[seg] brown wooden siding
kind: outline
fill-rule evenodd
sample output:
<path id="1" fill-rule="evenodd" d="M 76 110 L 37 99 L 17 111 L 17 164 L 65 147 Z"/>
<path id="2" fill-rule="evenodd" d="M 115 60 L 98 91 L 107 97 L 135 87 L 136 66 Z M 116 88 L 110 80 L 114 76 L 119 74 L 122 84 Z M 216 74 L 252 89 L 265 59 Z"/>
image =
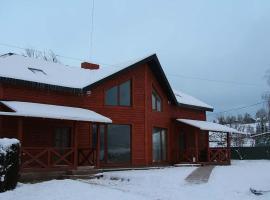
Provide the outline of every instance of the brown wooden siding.
<path id="1" fill-rule="evenodd" d="M 130 124 L 132 128 L 132 157 L 131 164 L 135 166 L 152 165 L 152 131 L 153 127 L 158 127 L 167 129 L 168 139 L 168 163 L 173 163 L 177 161 L 178 149 L 178 134 L 182 127 L 177 123 L 175 119 L 180 118 L 184 118 L 202 120 L 206 119 L 205 111 L 198 110 L 176 106 L 171 104 L 168 99 L 166 92 L 162 88 L 160 84 L 148 66 L 144 64 L 118 75 L 114 78 L 107 80 L 91 89 L 91 91 L 83 95 L 77 95 L 69 93 L 44 90 L 5 84 L 0 86 L 0 96 L 2 100 L 10 100 L 23 101 L 52 104 L 68 106 L 81 107 L 93 110 L 112 119 L 114 124 Z M 132 80 L 132 104 L 130 107 L 116 106 L 108 106 L 104 104 L 104 95 L 106 90 L 128 80 Z M 45 145 L 50 145 L 51 129 L 43 127 L 42 122 L 46 123 L 49 121 L 37 122 L 28 120 L 29 124 L 25 124 L 26 138 L 25 145 L 30 145 L 35 144 L 39 146 Z M 90 123 L 84 122 L 77 122 L 78 138 L 78 147 L 91 147 L 91 136 Z M 17 121 L 7 117 L 2 117 L 1 125 L 3 128 L 2 135 L 14 137 L 17 133 Z M 152 87 L 156 90 L 162 99 L 162 112 L 158 112 L 152 111 Z M 55 123 L 62 124 L 61 120 L 55 120 Z M 190 135 L 190 144 L 195 141 Z M 190 126 L 187 131 L 194 131 Z"/>

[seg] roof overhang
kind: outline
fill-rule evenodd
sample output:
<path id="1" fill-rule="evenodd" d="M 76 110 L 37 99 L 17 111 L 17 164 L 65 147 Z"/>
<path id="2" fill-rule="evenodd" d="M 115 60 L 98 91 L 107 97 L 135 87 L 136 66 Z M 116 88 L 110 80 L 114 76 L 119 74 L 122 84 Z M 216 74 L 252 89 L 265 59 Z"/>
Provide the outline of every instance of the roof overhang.
<path id="1" fill-rule="evenodd" d="M 243 132 L 241 132 L 235 129 L 231 128 L 230 127 L 215 123 L 206 121 L 195 120 L 185 119 L 175 119 L 179 122 L 195 127 L 201 130 L 216 132 L 221 132 L 234 133 L 243 134 Z"/>
<path id="2" fill-rule="evenodd" d="M 14 112 L 8 112 L 0 111 L 0 116 L 16 116 L 29 117 L 40 118 L 57 119 L 62 120 L 83 121 L 91 122 L 106 123 L 112 123 L 112 120 L 102 115 L 90 110 L 76 107 L 61 106 L 57 105 L 45 104 L 25 102 L 15 101 L 0 101 L 0 103 L 4 105 L 13 111 Z"/>
<path id="3" fill-rule="evenodd" d="M 182 103 L 178 103 L 178 106 L 188 108 L 200 110 L 205 111 L 213 112 L 214 110 L 214 108 L 197 106 L 184 104 Z"/>

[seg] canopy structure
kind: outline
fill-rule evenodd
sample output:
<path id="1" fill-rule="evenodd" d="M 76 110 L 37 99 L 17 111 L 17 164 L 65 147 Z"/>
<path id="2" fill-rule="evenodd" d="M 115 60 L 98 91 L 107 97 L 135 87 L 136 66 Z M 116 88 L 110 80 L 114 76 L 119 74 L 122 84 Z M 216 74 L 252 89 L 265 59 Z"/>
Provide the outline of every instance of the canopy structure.
<path id="1" fill-rule="evenodd" d="M 236 133 L 242 134 L 243 133 L 237 130 L 226 126 L 211 122 L 205 121 L 196 120 L 184 119 L 177 119 L 177 121 L 181 122 L 188 125 L 198 128 L 201 130 L 211 131 L 216 132 Z"/>
<path id="2" fill-rule="evenodd" d="M 59 119 L 64 120 L 85 121 L 93 122 L 108 123 L 112 123 L 112 120 L 91 110 L 74 107 L 62 106 L 48 104 L 32 103 L 28 102 L 10 101 L 0 101 L 1 103 L 13 111 L 9 112 L 0 111 L 0 115 L 8 116 L 12 116 L 35 117 L 40 118 Z"/>

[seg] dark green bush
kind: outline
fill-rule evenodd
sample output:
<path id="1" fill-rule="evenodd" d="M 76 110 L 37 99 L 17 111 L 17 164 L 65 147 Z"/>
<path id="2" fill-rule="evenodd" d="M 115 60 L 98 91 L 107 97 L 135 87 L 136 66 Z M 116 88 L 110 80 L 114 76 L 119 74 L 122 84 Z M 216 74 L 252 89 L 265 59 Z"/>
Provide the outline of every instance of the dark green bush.
<path id="1" fill-rule="evenodd" d="M 4 138 L 5 139 L 0 139 L 0 192 L 4 192 L 5 191 L 14 189 L 16 186 L 19 178 L 20 162 L 20 144 L 18 140 L 14 139 L 10 139 Z"/>

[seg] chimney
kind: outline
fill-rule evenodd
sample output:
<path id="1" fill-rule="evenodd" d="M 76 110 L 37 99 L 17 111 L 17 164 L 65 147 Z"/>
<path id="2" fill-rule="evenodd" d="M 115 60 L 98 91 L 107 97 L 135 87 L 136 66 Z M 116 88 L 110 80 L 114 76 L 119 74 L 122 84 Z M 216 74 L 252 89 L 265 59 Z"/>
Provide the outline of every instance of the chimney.
<path id="1" fill-rule="evenodd" d="M 81 63 L 81 68 L 92 70 L 98 70 L 99 69 L 99 65 L 97 64 L 90 63 L 86 62 L 82 62 L 84 63 Z"/>

